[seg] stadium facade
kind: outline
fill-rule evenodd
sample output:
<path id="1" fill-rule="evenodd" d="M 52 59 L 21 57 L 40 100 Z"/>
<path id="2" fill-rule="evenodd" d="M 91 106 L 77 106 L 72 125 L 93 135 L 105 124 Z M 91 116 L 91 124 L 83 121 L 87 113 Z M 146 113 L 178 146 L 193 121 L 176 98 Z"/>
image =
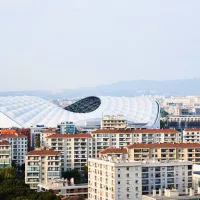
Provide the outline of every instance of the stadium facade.
<path id="1" fill-rule="evenodd" d="M 123 115 L 126 119 L 129 125 L 132 126 L 137 125 L 144 128 L 160 128 L 160 109 L 159 105 L 155 100 L 145 97 L 127 98 L 129 97 L 114 97 L 102 96 L 100 97 L 92 96 L 84 98 L 64 108 L 59 107 L 56 105 L 48 101 L 38 97 L 30 96 L 17 96 L 15 97 L 0 97 L 0 128 L 19 127 L 29 127 L 39 125 L 44 125 L 48 127 L 56 127 L 58 123 L 66 121 L 70 121 L 74 122 L 78 126 L 87 126 L 88 123 L 99 123 L 99 125 L 103 115 Z"/>

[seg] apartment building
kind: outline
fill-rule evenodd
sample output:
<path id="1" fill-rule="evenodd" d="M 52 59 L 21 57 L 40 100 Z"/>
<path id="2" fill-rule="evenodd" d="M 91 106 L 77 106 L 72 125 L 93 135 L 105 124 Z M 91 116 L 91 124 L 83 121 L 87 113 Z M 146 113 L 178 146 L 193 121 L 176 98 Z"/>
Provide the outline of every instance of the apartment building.
<path id="1" fill-rule="evenodd" d="M 108 159 L 112 157 L 114 157 L 124 159 L 128 159 L 128 153 L 126 148 L 106 148 L 108 149 L 101 150 L 99 153 L 99 157 L 103 159 Z"/>
<path id="2" fill-rule="evenodd" d="M 89 134 L 54 134 L 47 137 L 47 145 L 51 148 L 55 150 L 60 152 L 62 155 L 62 170 L 64 171 L 72 169 L 83 170 L 84 166 L 87 165 L 88 158 L 92 158 L 93 156 L 93 140 L 91 135 Z"/>
<path id="3" fill-rule="evenodd" d="M 0 134 L 0 140 L 3 140 L 8 141 L 8 142 L 11 146 L 11 159 L 16 165 L 20 165 L 24 164 L 25 160 L 25 156 L 27 152 L 27 148 L 28 142 L 27 136 L 20 134 L 17 133 L 13 134 Z"/>
<path id="4" fill-rule="evenodd" d="M 45 149 L 47 148 L 42 148 L 40 149 L 36 149 L 33 151 L 27 153 L 25 159 L 25 183 L 29 185 L 31 189 L 37 189 L 38 184 L 41 183 L 47 184 L 50 181 L 54 179 L 59 179 L 61 176 L 61 156 L 59 152 L 53 150 Z"/>
<path id="5" fill-rule="evenodd" d="M 150 159 L 161 160 L 182 160 L 194 162 L 192 163 L 200 165 L 200 144 L 198 143 L 171 143 L 173 144 L 167 143 L 163 143 L 147 144 L 135 143 L 137 144 L 133 144 L 126 147 L 128 151 L 129 157 L 130 160 L 141 161 Z"/>
<path id="6" fill-rule="evenodd" d="M 7 142 L 9 141 L 0 141 L 0 168 L 3 167 L 11 166 L 11 145 Z"/>
<path id="7" fill-rule="evenodd" d="M 74 178 L 69 179 L 71 180 L 63 179 L 59 179 L 50 181 L 46 184 L 42 183 L 38 184 L 38 191 L 41 192 L 51 190 L 57 195 L 61 195 L 70 199 L 71 199 L 74 197 L 82 197 L 85 199 L 89 198 L 88 197 L 88 184 L 74 184 Z"/>
<path id="8" fill-rule="evenodd" d="M 99 151 L 110 147 L 117 148 L 123 148 L 127 146 L 128 145 L 135 143 L 170 143 L 177 142 L 177 143 L 182 141 L 182 133 L 179 132 L 173 129 L 136 129 L 116 130 L 118 129 L 112 130 L 105 130 L 107 129 L 101 130 L 102 129 L 91 132 L 91 133 L 94 143 L 94 153 L 93 153 L 95 157 L 98 157 Z"/>
<path id="9" fill-rule="evenodd" d="M 142 181 L 141 178 L 141 162 L 118 162 L 105 160 L 95 159 L 89 159 L 88 164 L 88 200 L 108 200 L 129 199 L 140 200 L 141 198 Z"/>
<path id="10" fill-rule="evenodd" d="M 127 122 L 124 116 L 122 115 L 113 115 L 115 116 L 108 115 L 104 115 L 102 120 L 101 121 L 101 129 L 125 129 L 127 126 Z"/>
<path id="11" fill-rule="evenodd" d="M 192 187 L 192 162 L 184 161 L 164 161 L 160 162 L 150 161 L 142 162 L 117 160 L 113 160 L 89 159 L 88 166 L 89 171 L 88 172 L 89 179 L 88 186 L 88 200 L 108 200 L 131 199 L 141 199 L 142 194 L 152 194 L 154 189 L 155 190 L 161 189 L 162 192 L 166 188 L 177 188 L 181 193 L 185 193 L 187 187 Z"/>
<path id="12" fill-rule="evenodd" d="M 40 132 L 39 137 L 40 135 L 40 146 L 48 147 L 47 142 L 47 137 L 51 135 L 56 134 L 56 129 L 45 129 L 47 130 L 42 130 L 44 131 Z"/>
<path id="13" fill-rule="evenodd" d="M 76 127 L 74 123 L 72 122 L 67 122 L 69 121 L 65 122 L 61 122 L 61 123 L 57 125 L 57 132 L 61 134 L 75 134 L 76 131 Z"/>
<path id="14" fill-rule="evenodd" d="M 183 132 L 183 142 L 186 143 L 200 143 L 200 128 L 192 128 L 190 129 L 184 129 Z"/>

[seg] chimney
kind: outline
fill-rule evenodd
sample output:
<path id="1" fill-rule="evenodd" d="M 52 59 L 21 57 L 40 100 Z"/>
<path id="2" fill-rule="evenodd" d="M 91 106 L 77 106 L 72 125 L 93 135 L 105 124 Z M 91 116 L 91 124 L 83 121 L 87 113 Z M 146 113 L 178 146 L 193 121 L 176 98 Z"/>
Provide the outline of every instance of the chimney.
<path id="1" fill-rule="evenodd" d="M 153 189 L 153 197 L 157 196 L 156 195 L 156 191 L 157 190 Z"/>

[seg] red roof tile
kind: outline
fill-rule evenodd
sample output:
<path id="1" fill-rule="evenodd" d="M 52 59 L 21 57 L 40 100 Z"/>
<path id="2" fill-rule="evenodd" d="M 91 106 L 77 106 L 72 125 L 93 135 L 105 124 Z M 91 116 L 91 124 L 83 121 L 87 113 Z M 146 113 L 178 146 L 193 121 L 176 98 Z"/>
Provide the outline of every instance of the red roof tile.
<path id="1" fill-rule="evenodd" d="M 103 154 L 115 153 L 120 154 L 127 154 L 127 149 L 123 148 L 122 149 L 120 148 L 108 148 L 103 150 L 102 150 L 98 153 Z"/>
<path id="2" fill-rule="evenodd" d="M 54 134 L 47 137 L 48 138 L 92 138 L 91 134 Z"/>
<path id="3" fill-rule="evenodd" d="M 9 145 L 9 142 L 7 141 L 0 141 L 0 145 L 3 145 L 1 146 L 5 145 Z"/>
<path id="4" fill-rule="evenodd" d="M 52 150 L 35 150 L 30 152 L 29 152 L 25 155 L 60 155 L 60 153 L 56 151 Z"/>
<path id="5" fill-rule="evenodd" d="M 26 138 L 28 137 L 22 134 L 0 134 L 0 138 L 19 138 L 24 137 L 22 138 Z"/>
<path id="6" fill-rule="evenodd" d="M 200 143 L 150 143 L 146 144 L 140 143 L 137 143 L 129 145 L 125 148 L 129 149 L 140 148 L 200 148 Z"/>
<path id="7" fill-rule="evenodd" d="M 200 131 L 200 128 L 191 128 L 189 129 L 184 129 L 184 131 Z"/>
<path id="8" fill-rule="evenodd" d="M 100 134 L 102 133 L 111 134 L 115 134 L 120 133 L 118 134 L 134 133 L 138 134 L 141 133 L 150 134 L 165 133 L 172 134 L 180 132 L 174 129 L 130 129 L 120 130 L 116 129 L 112 130 L 106 129 L 98 129 L 100 130 L 96 130 L 90 133 L 94 134 L 98 134 L 96 133 Z"/>

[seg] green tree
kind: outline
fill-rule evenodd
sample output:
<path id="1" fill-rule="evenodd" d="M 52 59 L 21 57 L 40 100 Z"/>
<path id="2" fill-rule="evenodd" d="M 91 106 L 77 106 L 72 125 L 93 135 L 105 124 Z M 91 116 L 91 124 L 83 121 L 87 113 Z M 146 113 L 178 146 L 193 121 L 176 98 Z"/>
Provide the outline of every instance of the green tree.
<path id="1" fill-rule="evenodd" d="M 3 180 L 8 179 L 12 179 L 16 178 L 16 169 L 12 167 L 5 167 L 0 170 L 0 175 Z"/>
<path id="2" fill-rule="evenodd" d="M 40 139 L 41 138 L 37 137 L 35 139 L 35 147 L 38 148 L 40 147 Z"/>
<path id="3" fill-rule="evenodd" d="M 167 112 L 162 108 L 161 108 L 160 113 L 162 118 L 166 117 L 170 114 Z"/>

